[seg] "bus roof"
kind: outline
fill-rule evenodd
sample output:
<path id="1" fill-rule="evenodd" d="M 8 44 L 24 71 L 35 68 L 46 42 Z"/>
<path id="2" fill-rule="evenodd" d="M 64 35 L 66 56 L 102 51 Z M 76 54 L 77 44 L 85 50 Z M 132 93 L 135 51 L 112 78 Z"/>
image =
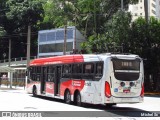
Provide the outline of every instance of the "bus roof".
<path id="1" fill-rule="evenodd" d="M 66 55 L 62 56 L 57 56 L 44 58 L 40 58 L 33 60 L 30 64 L 30 66 L 39 65 L 55 64 L 66 63 L 82 62 L 84 62 L 83 56 L 81 55 Z"/>
<path id="2" fill-rule="evenodd" d="M 108 53 L 106 54 L 82 54 L 84 55 L 80 54 L 68 55 L 58 56 L 43 58 L 39 58 L 32 61 L 31 60 L 30 66 L 43 65 L 53 64 L 70 63 L 74 63 L 85 62 L 98 61 L 102 61 L 102 59 L 110 56 L 110 57 L 112 56 L 113 58 L 112 54 L 108 54 Z M 123 54 L 119 55 L 116 57 L 121 56 L 128 56 L 126 55 L 121 55 Z M 129 56 L 131 57 L 135 57 L 135 55 L 129 55 L 128 58 Z"/>

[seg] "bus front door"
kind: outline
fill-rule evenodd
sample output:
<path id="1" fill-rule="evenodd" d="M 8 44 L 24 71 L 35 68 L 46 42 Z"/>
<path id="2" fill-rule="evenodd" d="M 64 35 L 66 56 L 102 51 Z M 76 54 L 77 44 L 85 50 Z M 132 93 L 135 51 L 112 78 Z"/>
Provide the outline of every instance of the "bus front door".
<path id="1" fill-rule="evenodd" d="M 54 90 L 54 94 L 55 96 L 59 96 L 60 94 L 60 81 L 61 77 L 62 67 L 60 66 L 56 66 L 55 75 L 55 79 Z"/>
<path id="2" fill-rule="evenodd" d="M 47 68 L 45 67 L 40 68 L 42 69 L 41 82 L 41 93 L 44 94 L 45 92 L 45 88 L 46 80 L 47 72 Z"/>

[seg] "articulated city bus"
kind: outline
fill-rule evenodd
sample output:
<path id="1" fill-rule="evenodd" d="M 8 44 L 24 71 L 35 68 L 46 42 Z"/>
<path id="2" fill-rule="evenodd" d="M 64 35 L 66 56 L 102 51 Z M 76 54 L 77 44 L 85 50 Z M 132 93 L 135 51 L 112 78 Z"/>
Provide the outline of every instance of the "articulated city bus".
<path id="1" fill-rule="evenodd" d="M 144 90 L 144 77 L 143 62 L 141 58 L 137 55 L 127 54 L 129 55 L 121 54 L 115 54 L 108 53 L 104 54 L 83 54 L 85 55 L 80 54 L 59 56 L 44 58 L 39 58 L 32 61 L 28 69 L 27 91 L 35 96 L 39 95 L 40 96 L 44 96 L 62 99 L 68 104 L 72 102 L 79 106 L 83 103 L 112 105 L 122 103 L 136 103 L 143 102 Z"/>

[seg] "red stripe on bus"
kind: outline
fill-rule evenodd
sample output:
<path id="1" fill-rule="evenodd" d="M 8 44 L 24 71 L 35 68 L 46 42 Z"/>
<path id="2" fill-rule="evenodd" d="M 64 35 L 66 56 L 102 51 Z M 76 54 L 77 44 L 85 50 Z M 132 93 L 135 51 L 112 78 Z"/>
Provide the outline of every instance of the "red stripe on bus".
<path id="1" fill-rule="evenodd" d="M 54 94 L 54 83 L 52 82 L 46 82 L 46 91 L 45 89 L 46 93 Z"/>
<path id="2" fill-rule="evenodd" d="M 64 96 L 65 90 L 68 88 L 72 96 L 74 94 L 75 90 L 77 90 L 81 91 L 84 87 L 85 81 L 83 80 L 67 80 L 69 81 L 62 82 L 60 86 L 60 95 L 63 96 Z"/>
<path id="3" fill-rule="evenodd" d="M 58 56 L 46 58 L 41 58 L 33 60 L 30 64 L 31 66 L 38 65 L 42 65 L 53 64 L 68 63 L 83 62 L 84 62 L 84 59 L 82 55 L 66 55 L 64 56 Z"/>

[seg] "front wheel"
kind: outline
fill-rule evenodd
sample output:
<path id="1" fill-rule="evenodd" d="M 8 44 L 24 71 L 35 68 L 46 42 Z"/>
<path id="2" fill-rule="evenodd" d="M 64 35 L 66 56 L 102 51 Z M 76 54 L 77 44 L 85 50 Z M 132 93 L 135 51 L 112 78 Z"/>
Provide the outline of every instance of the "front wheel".
<path id="1" fill-rule="evenodd" d="M 37 95 L 37 89 L 34 85 L 32 92 L 33 96 L 36 97 Z"/>
<path id="2" fill-rule="evenodd" d="M 71 102 L 71 95 L 69 90 L 68 89 L 65 93 L 65 99 L 64 97 L 65 103 L 70 104 Z"/>

